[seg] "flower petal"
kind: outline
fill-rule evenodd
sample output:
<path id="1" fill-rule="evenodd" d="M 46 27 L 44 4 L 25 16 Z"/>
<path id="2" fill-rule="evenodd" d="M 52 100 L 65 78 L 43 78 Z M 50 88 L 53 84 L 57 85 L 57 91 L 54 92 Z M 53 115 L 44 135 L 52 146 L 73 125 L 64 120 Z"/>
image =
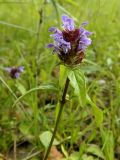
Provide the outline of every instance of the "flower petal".
<path id="1" fill-rule="evenodd" d="M 57 30 L 56 27 L 52 27 L 48 30 L 51 32 L 55 32 Z"/>
<path id="2" fill-rule="evenodd" d="M 21 72 L 25 71 L 24 70 L 24 66 L 20 66 L 19 68 L 18 66 L 18 71 Z"/>
<path id="3" fill-rule="evenodd" d="M 11 72 L 12 68 L 10 67 L 6 67 L 4 68 L 6 72 L 7 71 L 9 74 Z"/>
<path id="4" fill-rule="evenodd" d="M 65 16 L 62 16 L 63 25 L 62 25 L 64 29 L 71 31 L 74 30 L 74 25 L 75 27 L 74 22 L 75 21 L 71 18 L 68 18 L 70 17 L 63 15 Z"/>
<path id="5" fill-rule="evenodd" d="M 94 34 L 93 33 L 86 30 L 84 30 L 84 34 L 87 36 Z"/>
<path id="6" fill-rule="evenodd" d="M 80 25 L 82 26 L 86 26 L 88 23 L 89 22 L 84 22 Z"/>
<path id="7" fill-rule="evenodd" d="M 91 44 L 92 40 L 91 39 L 86 37 L 87 36 L 83 36 L 80 40 L 80 43 L 82 43 L 86 45 L 87 46 Z"/>
<path id="8" fill-rule="evenodd" d="M 47 48 L 51 48 L 54 47 L 54 44 L 51 44 L 51 43 L 47 45 Z"/>
<path id="9" fill-rule="evenodd" d="M 80 43 L 77 49 L 80 50 L 82 50 L 84 53 L 86 49 L 86 45 Z"/>
<path id="10" fill-rule="evenodd" d="M 15 79 L 19 78 L 20 74 L 21 73 L 16 72 L 14 75 L 14 78 L 17 78 Z"/>
<path id="11" fill-rule="evenodd" d="M 62 18 L 63 24 L 65 20 L 66 22 L 66 19 L 70 18 L 66 15 L 63 15 Z"/>

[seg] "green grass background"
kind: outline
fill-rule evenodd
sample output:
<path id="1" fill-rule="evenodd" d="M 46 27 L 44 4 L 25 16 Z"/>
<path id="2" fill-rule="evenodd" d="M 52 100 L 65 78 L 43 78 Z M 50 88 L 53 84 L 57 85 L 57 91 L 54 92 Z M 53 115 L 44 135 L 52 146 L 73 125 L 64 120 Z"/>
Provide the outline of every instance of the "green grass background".
<path id="1" fill-rule="evenodd" d="M 16 138 L 17 144 L 17 159 L 24 159 L 30 155 L 39 151 L 40 153 L 45 149 L 44 142 L 41 142 L 40 135 L 52 130 L 53 128 L 58 109 L 58 100 L 61 96 L 61 89 L 64 83 L 64 79 L 59 86 L 59 61 L 56 55 L 52 55 L 52 51 L 46 48 L 46 45 L 51 41 L 48 30 L 52 26 L 56 26 L 61 29 L 61 15 L 65 14 L 74 18 L 77 27 L 79 27 L 82 22 L 89 21 L 89 24 L 85 27 L 94 33 L 91 37 L 93 42 L 86 52 L 86 60 L 81 64 L 81 68 L 84 72 L 86 77 L 88 93 L 94 102 L 100 107 L 104 114 L 104 120 L 102 127 L 98 128 L 96 126 L 91 107 L 87 105 L 83 108 L 81 107 L 73 93 L 73 89 L 70 87 L 67 97 L 68 101 L 66 104 L 60 125 L 56 136 L 59 142 L 63 142 L 57 148 L 62 152 L 66 159 L 73 160 L 97 160 L 101 159 L 108 160 L 120 160 L 120 1 L 118 0 L 49 0 L 45 1 L 41 0 L 0 0 L 0 152 L 2 156 L 6 156 L 8 159 L 12 159 L 13 145 Z M 18 80 L 12 80 L 4 70 L 4 67 L 13 66 L 18 66 L 20 65 L 25 66 L 25 71 Z M 16 98 L 27 92 L 26 91 L 37 87 L 36 91 L 26 94 L 14 108 L 12 108 Z M 48 86 L 49 89 L 37 90 L 39 86 L 44 84 Z M 36 160 L 40 158 L 38 155 L 30 159 Z M 18 153 L 23 150 L 23 155 Z M 53 88 L 49 88 L 52 83 Z M 54 88 L 58 87 L 57 92 Z"/>

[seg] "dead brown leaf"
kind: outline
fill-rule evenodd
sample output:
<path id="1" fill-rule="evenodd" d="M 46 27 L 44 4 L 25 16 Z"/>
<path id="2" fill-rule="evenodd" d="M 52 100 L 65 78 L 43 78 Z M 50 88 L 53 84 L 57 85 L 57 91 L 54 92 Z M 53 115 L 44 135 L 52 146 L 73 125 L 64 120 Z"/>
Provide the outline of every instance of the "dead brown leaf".
<path id="1" fill-rule="evenodd" d="M 49 160 L 62 160 L 63 156 L 57 149 L 56 146 L 52 146 L 48 159 Z"/>

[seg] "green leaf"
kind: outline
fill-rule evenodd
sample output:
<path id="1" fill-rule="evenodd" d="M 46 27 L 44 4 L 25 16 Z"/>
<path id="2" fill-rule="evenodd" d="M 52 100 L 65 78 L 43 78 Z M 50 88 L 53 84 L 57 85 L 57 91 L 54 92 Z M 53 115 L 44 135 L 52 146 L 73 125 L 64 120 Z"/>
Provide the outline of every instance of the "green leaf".
<path id="1" fill-rule="evenodd" d="M 100 158 L 104 159 L 105 158 L 102 152 L 98 146 L 94 144 L 90 144 L 89 146 L 88 144 L 87 152 L 92 154 Z"/>
<path id="2" fill-rule="evenodd" d="M 103 145 L 102 149 L 104 152 L 105 156 L 107 160 L 114 160 L 114 146 L 115 148 L 114 143 L 114 136 L 112 131 L 105 129 L 100 131 L 102 132 L 101 133 Z"/>
<path id="3" fill-rule="evenodd" d="M 48 84 L 46 85 L 42 85 L 35 88 L 29 89 L 31 90 L 26 91 L 26 93 L 25 93 L 21 96 L 18 98 L 17 99 L 14 103 L 12 107 L 12 108 L 15 107 L 16 104 L 23 98 L 27 95 L 31 93 L 32 92 L 34 92 L 38 90 L 42 90 L 45 91 L 43 90 L 52 91 L 56 91 L 57 93 L 58 89 L 58 87 L 57 89 L 54 85 L 50 85 Z"/>
<path id="4" fill-rule="evenodd" d="M 25 94 L 26 93 L 26 89 L 25 88 L 21 83 L 17 82 L 16 86 L 21 93 L 21 94 Z"/>
<path id="5" fill-rule="evenodd" d="M 67 77 L 67 71 L 65 66 L 64 65 L 60 65 L 60 69 L 59 80 L 59 84 L 61 88 L 62 88 L 64 84 Z"/>
<path id="6" fill-rule="evenodd" d="M 67 4 L 68 3 L 74 6 L 77 6 L 77 2 L 76 2 L 73 0 L 67 0 Z"/>
<path id="7" fill-rule="evenodd" d="M 68 160 L 79 160 L 80 159 L 80 155 L 79 152 L 75 152 L 71 154 Z"/>
<path id="8" fill-rule="evenodd" d="M 71 70 L 68 70 L 68 77 L 72 86 L 74 89 L 75 95 L 79 97 L 79 100 L 80 104 L 82 107 L 85 106 L 86 102 L 86 86 L 84 74 L 82 73 L 80 69 L 75 69 Z"/>
<path id="9" fill-rule="evenodd" d="M 61 146 L 61 150 L 65 157 L 68 158 L 68 154 L 67 150 L 66 150 L 64 145 L 62 143 Z"/>
<path id="10" fill-rule="evenodd" d="M 100 127 L 103 121 L 103 114 L 102 110 L 98 107 L 96 105 L 90 98 L 87 94 L 87 101 L 92 107 L 93 114 L 95 118 L 97 126 L 98 127 Z"/>
<path id="11" fill-rule="evenodd" d="M 20 131 L 25 135 L 29 135 L 30 134 L 29 129 L 28 123 L 27 126 L 25 123 L 21 123 L 19 127 Z"/>
<path id="12" fill-rule="evenodd" d="M 58 22 L 60 22 L 59 17 L 59 13 L 58 8 L 56 4 L 56 1 L 55 0 L 51 0 L 52 3 L 55 9 L 56 14 Z"/>
<path id="13" fill-rule="evenodd" d="M 21 122 L 21 124 L 19 125 L 19 129 L 22 134 L 29 139 L 30 139 L 34 138 L 32 136 L 32 129 L 33 123 L 31 123 L 27 121 L 25 121 Z"/>
<path id="14" fill-rule="evenodd" d="M 97 159 L 93 158 L 93 156 L 89 156 L 85 154 L 84 154 L 81 159 L 82 160 L 95 160 Z"/>
<path id="15" fill-rule="evenodd" d="M 52 137 L 52 133 L 50 131 L 46 131 L 41 134 L 39 136 L 41 142 L 45 148 L 49 148 L 48 147 L 50 143 L 50 141 Z M 58 141 L 55 139 L 54 138 L 53 145 L 58 145 L 59 143 L 59 141 Z"/>

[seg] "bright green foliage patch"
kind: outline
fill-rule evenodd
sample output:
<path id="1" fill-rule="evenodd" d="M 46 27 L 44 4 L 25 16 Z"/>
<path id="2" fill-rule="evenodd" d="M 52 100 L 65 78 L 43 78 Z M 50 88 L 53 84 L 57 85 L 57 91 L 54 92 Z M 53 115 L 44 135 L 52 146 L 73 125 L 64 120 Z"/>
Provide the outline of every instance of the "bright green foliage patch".
<path id="1" fill-rule="evenodd" d="M 13 159 L 14 153 L 13 153 L 15 142 L 17 145 L 16 160 L 22 160 L 33 159 L 37 160 L 42 159 L 52 133 L 59 107 L 59 101 L 61 97 L 67 74 L 70 80 L 70 85 L 67 93 L 66 100 L 60 124 L 57 131 L 56 138 L 59 143 L 55 143 L 57 149 L 63 156 L 65 160 L 120 160 L 120 72 L 120 0 L 46 0 L 48 1 L 40 0 L 0 0 L 0 158 L 5 159 Z M 92 38 L 92 44 L 87 50 L 85 54 L 85 58 L 81 64 L 79 69 L 74 69 L 70 70 L 60 64 L 56 54 L 52 54 L 52 50 L 46 48 L 46 45 L 51 42 L 48 30 L 51 26 L 61 28 L 60 16 L 66 14 L 75 20 L 77 27 L 83 22 L 89 21 L 86 29 L 93 32 Z M 13 66 L 24 66 L 25 70 L 18 80 L 12 80 L 3 68 Z"/>

